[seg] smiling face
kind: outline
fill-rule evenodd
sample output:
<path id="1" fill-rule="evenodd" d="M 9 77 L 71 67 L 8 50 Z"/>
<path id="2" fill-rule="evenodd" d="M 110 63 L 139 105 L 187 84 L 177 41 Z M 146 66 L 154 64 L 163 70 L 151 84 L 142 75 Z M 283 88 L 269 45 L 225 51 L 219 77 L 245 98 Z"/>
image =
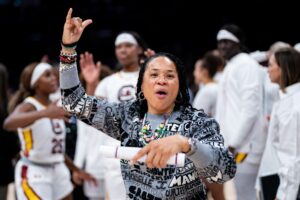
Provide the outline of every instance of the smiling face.
<path id="1" fill-rule="evenodd" d="M 175 104 L 175 101 L 178 94 L 179 88 L 179 80 L 178 75 L 175 64 L 168 58 L 163 56 L 158 56 L 160 57 L 155 58 L 149 62 L 146 68 L 144 75 L 142 84 L 141 89 L 147 101 L 148 108 L 148 112 L 154 114 L 163 114 L 171 112 Z"/>

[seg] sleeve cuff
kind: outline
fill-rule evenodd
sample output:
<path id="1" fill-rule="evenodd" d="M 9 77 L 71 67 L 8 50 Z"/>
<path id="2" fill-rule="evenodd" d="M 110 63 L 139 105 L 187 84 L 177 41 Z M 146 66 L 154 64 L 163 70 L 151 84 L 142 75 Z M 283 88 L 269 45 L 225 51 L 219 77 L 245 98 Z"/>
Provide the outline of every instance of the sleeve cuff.
<path id="1" fill-rule="evenodd" d="M 193 142 L 195 146 L 193 148 L 191 145 L 191 151 L 186 154 L 189 159 L 193 161 L 197 168 L 204 168 L 210 165 L 213 160 L 213 150 L 209 145 L 198 142 L 193 141 Z M 194 140 L 193 138 L 192 140 Z"/>

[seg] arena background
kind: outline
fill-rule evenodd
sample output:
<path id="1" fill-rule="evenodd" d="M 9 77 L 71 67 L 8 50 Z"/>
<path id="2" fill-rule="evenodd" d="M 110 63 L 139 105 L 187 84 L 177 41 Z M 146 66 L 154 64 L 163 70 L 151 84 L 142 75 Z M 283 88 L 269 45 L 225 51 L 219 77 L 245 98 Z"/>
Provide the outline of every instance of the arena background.
<path id="1" fill-rule="evenodd" d="M 91 18 L 95 22 L 87 28 L 78 46 L 78 52 L 89 51 L 95 54 L 95 60 L 100 60 L 114 69 L 116 63 L 113 44 L 116 34 L 123 30 L 134 30 L 141 34 L 151 48 L 157 51 L 164 51 L 173 53 L 183 60 L 190 75 L 192 71 L 194 62 L 207 51 L 216 47 L 215 37 L 218 30 L 224 23 L 235 23 L 243 29 L 247 38 L 246 44 L 250 50 L 267 50 L 272 43 L 279 40 L 293 44 L 300 42 L 299 15 L 299 7 L 288 1 L 269 1 L 261 0 L 232 2 L 228 1 L 223 1 L 155 0 L 150 1 L 142 0 L 84 0 L 70 1 L 62 0 L 58 1 L 32 0 L 0 0 L 0 61 L 8 67 L 10 75 L 10 86 L 14 89 L 18 86 L 19 76 L 22 68 L 30 62 L 39 60 L 46 53 L 53 62 L 57 62 L 60 48 L 60 42 L 64 20 L 69 7 L 74 7 L 74 15 L 79 16 L 84 19 Z"/>

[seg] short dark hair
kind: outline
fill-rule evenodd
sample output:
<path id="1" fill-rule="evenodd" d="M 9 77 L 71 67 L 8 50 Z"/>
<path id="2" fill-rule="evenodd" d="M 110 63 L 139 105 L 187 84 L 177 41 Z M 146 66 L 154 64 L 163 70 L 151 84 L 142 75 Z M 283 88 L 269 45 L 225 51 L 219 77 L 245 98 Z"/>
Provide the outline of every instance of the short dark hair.
<path id="1" fill-rule="evenodd" d="M 221 29 L 229 31 L 231 33 L 236 36 L 239 40 L 240 41 L 239 44 L 241 51 L 245 52 L 249 52 L 249 50 L 246 46 L 245 44 L 246 40 L 246 37 L 244 32 L 238 25 L 234 24 L 227 24 L 223 25 Z"/>
<path id="2" fill-rule="evenodd" d="M 202 60 L 202 68 L 208 70 L 209 75 L 211 78 L 215 75 L 217 71 L 220 66 L 223 66 L 223 62 L 224 64 L 222 57 L 216 55 L 212 52 L 210 51 L 205 54 Z"/>
<path id="3" fill-rule="evenodd" d="M 281 74 L 280 82 L 280 86 L 283 90 L 287 87 L 298 82 L 300 82 L 300 53 L 293 48 L 291 47 L 289 48 L 284 48 L 277 51 L 274 54 L 275 59 L 282 71 Z"/>
<path id="4" fill-rule="evenodd" d="M 144 63 L 142 65 L 139 74 L 137 85 L 136 97 L 137 99 L 136 101 L 139 105 L 139 111 L 141 118 L 146 113 L 148 109 L 146 100 L 140 100 L 140 96 L 142 81 L 143 83 L 144 74 L 149 63 L 150 62 L 156 58 L 161 57 L 166 57 L 171 60 L 174 64 L 175 65 L 178 76 L 179 82 L 179 91 L 176 100 L 174 109 L 177 110 L 182 106 L 186 107 L 191 106 L 189 102 L 190 98 L 186 80 L 186 75 L 183 63 L 175 56 L 169 53 L 160 52 L 146 59 Z"/>

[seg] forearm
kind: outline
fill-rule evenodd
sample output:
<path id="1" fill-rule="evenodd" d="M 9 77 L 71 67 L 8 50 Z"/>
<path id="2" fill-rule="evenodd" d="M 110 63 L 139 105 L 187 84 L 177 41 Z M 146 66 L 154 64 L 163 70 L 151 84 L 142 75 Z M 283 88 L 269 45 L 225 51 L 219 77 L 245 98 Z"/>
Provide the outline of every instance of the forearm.
<path id="1" fill-rule="evenodd" d="M 78 171 L 81 170 L 77 167 L 75 165 L 71 159 L 66 155 L 65 156 L 65 163 L 69 169 L 70 171 L 75 172 L 73 171 Z"/>
<path id="2" fill-rule="evenodd" d="M 75 49 L 69 59 L 67 53 L 63 53 L 63 58 L 61 58 L 60 67 L 60 85 L 62 93 L 62 102 L 64 109 L 71 113 L 76 115 L 79 119 L 88 124 L 91 125 L 97 129 L 102 131 L 112 137 L 119 139 L 120 137 L 120 117 L 119 115 L 122 109 L 119 104 L 108 103 L 108 102 L 97 98 L 93 96 L 88 96 L 79 81 L 78 73 L 76 63 L 76 59 L 72 58 L 75 56 Z M 71 60 L 72 62 L 67 61 Z"/>
<path id="3" fill-rule="evenodd" d="M 9 131 L 15 131 L 19 128 L 23 128 L 31 124 L 37 120 L 46 116 L 44 110 L 39 110 L 41 111 L 36 111 L 20 113 L 14 113 L 6 119 L 3 125 L 4 129 L 5 129 Z"/>
<path id="4" fill-rule="evenodd" d="M 219 125 L 213 118 L 209 118 L 205 115 L 200 112 L 195 115 L 194 121 L 188 130 L 184 135 L 191 137 L 190 141 L 191 151 L 187 155 L 189 159 L 193 161 L 201 177 L 205 178 L 211 182 L 222 183 L 234 177 L 236 170 L 236 164 L 231 153 L 224 147 L 224 141 L 222 137 L 219 133 Z"/>
<path id="5" fill-rule="evenodd" d="M 199 171 L 202 177 L 207 179 L 211 182 L 222 183 L 234 177 L 236 169 L 236 165 L 232 156 L 225 148 L 219 147 L 214 147 L 211 145 L 199 142 L 194 139 L 194 144 L 195 146 L 193 151 L 187 154 L 188 158 L 193 161 L 196 167 Z"/>
<path id="6" fill-rule="evenodd" d="M 77 62 L 77 54 L 75 50 L 67 50 L 63 49 L 61 50 L 60 59 L 60 88 L 64 90 L 73 88 L 79 85 L 80 83 L 77 67 L 76 60 Z"/>

